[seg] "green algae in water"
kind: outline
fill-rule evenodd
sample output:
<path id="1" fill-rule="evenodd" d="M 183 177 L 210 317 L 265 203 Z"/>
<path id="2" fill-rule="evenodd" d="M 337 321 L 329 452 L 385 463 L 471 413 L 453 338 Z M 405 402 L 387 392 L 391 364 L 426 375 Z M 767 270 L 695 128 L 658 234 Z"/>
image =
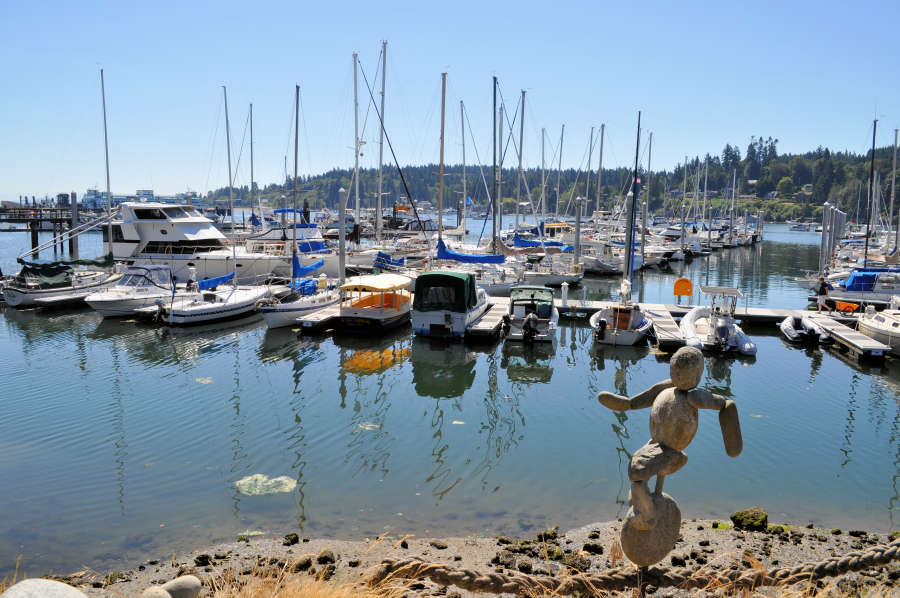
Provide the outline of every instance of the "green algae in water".
<path id="1" fill-rule="evenodd" d="M 264 474 L 254 474 L 238 480 L 235 484 L 239 492 L 246 495 L 260 495 L 292 492 L 296 487 L 297 481 L 287 476 L 282 476 L 271 478 Z"/>

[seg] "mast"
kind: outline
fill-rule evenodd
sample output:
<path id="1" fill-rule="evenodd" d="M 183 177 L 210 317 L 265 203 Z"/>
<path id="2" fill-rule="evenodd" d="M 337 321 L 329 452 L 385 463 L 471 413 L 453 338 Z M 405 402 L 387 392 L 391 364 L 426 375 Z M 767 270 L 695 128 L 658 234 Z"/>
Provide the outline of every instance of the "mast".
<path id="1" fill-rule="evenodd" d="M 493 76 L 493 98 L 492 121 L 493 155 L 492 169 L 493 181 L 493 191 L 491 199 L 492 227 L 492 251 L 496 251 L 497 245 L 497 223 L 496 202 L 498 190 L 497 146 L 497 77 Z"/>
<path id="2" fill-rule="evenodd" d="M 498 124 L 499 149 L 498 156 L 497 181 L 497 196 L 495 197 L 498 228 L 497 231 L 497 237 L 499 238 L 502 228 L 502 200 L 501 196 L 502 192 L 502 181 L 503 145 L 504 106 L 502 102 L 499 107 Z"/>
<path id="3" fill-rule="evenodd" d="M 891 185 L 890 208 L 888 224 L 888 234 L 890 234 L 890 230 L 893 225 L 893 211 L 895 195 L 896 168 L 897 158 L 898 134 L 898 129 L 895 129 L 895 133 L 892 170 Z M 900 224 L 898 224 L 897 231 L 895 238 L 894 248 L 896 249 L 900 243 Z"/>
<path id="4" fill-rule="evenodd" d="M 387 41 L 383 39 L 382 46 L 382 76 L 381 99 L 381 111 L 380 109 L 381 120 L 379 144 L 378 175 L 375 209 L 375 236 L 377 244 L 381 242 L 382 230 L 382 199 L 383 177 L 382 169 L 384 136 L 385 100 L 386 70 L 386 53 Z"/>
<path id="5" fill-rule="evenodd" d="M 626 251 L 624 269 L 623 275 L 627 277 L 630 283 L 633 275 L 633 245 L 634 237 L 633 233 L 634 221 L 634 210 L 636 198 L 638 191 L 638 167 L 640 136 L 640 125 L 641 113 L 639 110 L 638 119 L 636 149 L 632 185 L 632 195 L 631 200 L 627 205 L 626 228 L 626 236 L 625 243 Z M 622 297 L 624 302 L 630 299 Z"/>
<path id="6" fill-rule="evenodd" d="M 354 129 L 355 133 L 354 152 L 355 165 L 354 166 L 354 182 L 355 204 L 355 226 L 359 227 L 361 222 L 359 187 L 359 154 L 360 146 L 358 120 L 358 77 L 357 73 L 358 69 L 358 54 L 354 52 L 353 55 L 354 87 Z"/>
<path id="7" fill-rule="evenodd" d="M 592 126 L 590 131 L 589 144 L 588 159 L 586 173 L 586 185 L 584 201 L 590 206 L 590 187 L 592 170 L 591 166 L 592 162 L 593 136 L 595 128 Z"/>
<path id="8" fill-rule="evenodd" d="M 464 103 L 460 99 L 460 107 L 462 142 L 462 196 L 463 196 L 461 209 L 457 213 L 458 217 L 457 226 L 462 227 L 463 233 L 463 239 L 465 239 L 466 211 L 468 206 L 467 197 L 467 192 L 465 146 L 465 132 L 464 109 Z"/>
<path id="9" fill-rule="evenodd" d="M 870 229 L 872 217 L 872 210 L 871 208 L 874 204 L 875 193 L 874 174 L 875 147 L 877 124 L 877 118 L 873 122 L 873 132 L 872 153 L 870 167 L 869 189 L 870 195 L 869 210 L 867 216 L 864 261 L 863 268 L 867 266 Z"/>
<path id="10" fill-rule="evenodd" d="M 596 201 L 595 212 L 599 214 L 601 206 L 602 174 L 603 154 L 605 134 L 605 123 L 601 123 L 599 161 L 597 175 L 597 182 Z"/>
<path id="11" fill-rule="evenodd" d="M 251 169 L 250 178 L 250 205 L 252 210 L 253 193 L 254 183 L 254 164 L 253 135 L 253 104 L 250 102 L 249 113 L 250 139 L 250 171 Z M 232 227 L 234 219 L 232 215 Z"/>
<path id="12" fill-rule="evenodd" d="M 545 206 L 545 188 L 546 184 L 545 167 L 545 129 L 542 127 L 541 150 L 541 191 L 539 203 L 539 217 L 543 222 L 543 217 Z M 540 228 L 540 220 L 538 225 Z"/>
<path id="13" fill-rule="evenodd" d="M 652 131 L 649 135 L 648 148 L 648 165 L 646 181 L 644 183 L 647 189 L 646 201 L 645 202 L 642 211 L 641 247 L 642 266 L 643 268 L 645 253 L 646 229 L 646 219 L 650 196 L 650 175 L 651 171 L 652 143 L 653 134 Z M 601 148 L 602 146 L 602 128 L 601 130 Z M 599 205 L 599 191 L 598 193 L 598 207 Z"/>
<path id="14" fill-rule="evenodd" d="M 107 218 L 108 222 L 107 226 L 108 250 L 109 254 L 113 254 L 113 242 L 111 212 L 111 203 L 112 199 L 110 182 L 109 161 L 108 145 L 107 122 L 105 95 L 104 71 L 101 67 L 100 73 L 101 77 L 101 87 L 103 114 L 104 136 L 105 157 L 106 179 L 107 211 Z"/>
<path id="15" fill-rule="evenodd" d="M 688 157 L 685 155 L 683 183 L 683 191 L 681 207 L 681 222 L 680 245 L 683 253 L 685 249 L 685 220 L 686 198 L 686 189 L 688 174 Z"/>
<path id="16" fill-rule="evenodd" d="M 729 217 L 729 246 L 733 245 L 734 219 L 734 212 L 736 197 L 736 169 L 734 169 L 733 174 L 732 196 L 732 200 Z"/>
<path id="17" fill-rule="evenodd" d="M 236 288 L 236 247 L 234 241 L 234 224 L 233 201 L 233 188 L 230 145 L 230 124 L 228 112 L 227 95 L 227 91 L 225 86 L 223 86 L 223 93 L 225 110 L 226 130 L 227 159 L 228 167 L 229 191 L 229 211 L 231 215 L 231 226 L 230 230 L 231 234 L 232 255 L 233 261 L 233 271 L 232 286 Z"/>
<path id="18" fill-rule="evenodd" d="M 298 189 L 297 185 L 298 171 L 298 149 L 299 129 L 298 125 L 299 117 L 299 85 L 295 85 L 295 127 L 294 160 L 292 208 L 293 214 L 292 249 L 291 288 L 293 290 L 295 281 L 294 277 L 293 264 L 296 259 L 297 245 L 297 211 Z"/>
<path id="19" fill-rule="evenodd" d="M 445 128 L 445 112 L 446 72 L 441 74 L 442 83 L 441 94 L 441 112 L 440 145 L 439 185 L 438 226 L 438 231 L 439 239 L 442 239 L 443 227 L 443 209 L 444 187 L 444 150 Z"/>
<path id="20" fill-rule="evenodd" d="M 711 230 L 712 222 L 711 213 L 711 203 L 709 206 L 709 211 L 707 215 L 708 189 L 707 185 L 708 181 L 708 159 L 705 166 L 704 183 L 704 212 L 707 216 L 707 225 L 708 231 L 707 240 L 708 248 L 711 252 Z"/>
<path id="21" fill-rule="evenodd" d="M 562 124 L 561 128 L 560 141 L 558 152 L 558 167 L 557 172 L 556 195 L 555 220 L 559 220 L 560 190 L 561 172 L 562 154 L 565 124 Z"/>
<path id="22" fill-rule="evenodd" d="M 520 120 L 520 138 L 518 150 L 518 173 L 516 195 L 515 218 L 515 231 L 518 232 L 519 226 L 519 206 L 523 174 L 522 167 L 524 148 L 523 149 L 524 135 L 525 98 L 526 93 L 525 90 L 522 90 Z"/>

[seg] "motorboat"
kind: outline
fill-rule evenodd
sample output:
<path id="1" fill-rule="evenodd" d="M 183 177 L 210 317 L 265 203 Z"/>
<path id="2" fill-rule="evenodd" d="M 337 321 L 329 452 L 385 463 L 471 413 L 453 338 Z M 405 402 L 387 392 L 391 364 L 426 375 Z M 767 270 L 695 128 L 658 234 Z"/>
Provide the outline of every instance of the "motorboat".
<path id="1" fill-rule="evenodd" d="M 595 343 L 617 346 L 632 346 L 645 343 L 651 332 L 652 320 L 641 311 L 640 306 L 631 302 L 631 284 L 627 279 L 623 279 L 620 289 L 621 303 L 607 306 L 593 314 L 589 321 L 594 333 Z"/>
<path id="2" fill-rule="evenodd" d="M 709 296 L 711 300 L 711 306 L 695 306 L 681 319 L 680 328 L 687 345 L 707 351 L 724 352 L 736 351 L 744 355 L 756 355 L 757 347 L 736 323 L 735 316 L 737 300 L 744 295 L 737 288 L 719 287 L 708 287 L 700 286 L 701 292 Z"/>
<path id="3" fill-rule="evenodd" d="M 93 262 L 100 264 L 100 260 L 78 260 L 71 262 L 57 262 L 39 263 L 23 262 L 20 272 L 3 286 L 3 298 L 9 306 L 19 308 L 25 307 L 70 305 L 83 302 L 86 296 L 103 288 L 116 284 L 122 276 L 121 272 L 117 272 L 103 269 L 76 269 L 73 264 Z"/>
<path id="4" fill-rule="evenodd" d="M 85 303 L 104 317 L 122 317 L 132 315 L 135 309 L 153 306 L 157 299 L 181 298 L 188 292 L 185 285 L 177 289 L 169 266 L 161 264 L 129 265 L 116 285 L 91 293 L 85 297 Z"/>
<path id="5" fill-rule="evenodd" d="M 521 342 L 551 342 L 555 339 L 559 313 L 555 306 L 551 289 L 543 286 L 525 285 L 520 285 L 512 288 L 510 294 L 509 311 L 504 317 L 504 326 L 507 330 L 506 337 L 508 341 Z"/>
<path id="6" fill-rule="evenodd" d="M 900 357 L 900 296 L 896 295 L 891 298 L 889 307 L 877 313 L 873 306 L 867 306 L 864 312 L 858 319 L 858 328 L 860 332 L 871 338 L 891 347 L 891 353 Z"/>
<path id="7" fill-rule="evenodd" d="M 366 333 L 380 333 L 408 322 L 410 318 L 410 309 L 411 297 L 410 293 L 411 279 L 405 276 L 391 273 L 383 273 L 348 278 L 340 288 L 340 308 L 336 326 L 344 330 L 351 330 Z"/>
<path id="8" fill-rule="evenodd" d="M 478 321 L 489 308 L 484 289 L 477 286 L 474 273 L 469 272 L 447 271 L 431 271 L 422 273 L 415 279 L 415 289 L 411 315 L 412 326 L 415 335 L 451 338 L 463 338 L 469 326 Z"/>
<path id="9" fill-rule="evenodd" d="M 238 283 L 254 283 L 264 280 L 277 271 L 290 272 L 291 265 L 290 256 L 249 251 L 242 245 L 228 246 L 226 236 L 215 227 L 212 221 L 201 214 L 194 206 L 153 202 L 123 202 L 111 224 L 102 228 L 105 248 L 113 254 L 114 259 L 129 264 L 161 264 L 169 266 L 176 281 L 187 282 L 193 268 L 200 279 L 218 278 L 234 271 Z M 111 244 L 109 237 L 110 230 L 112 235 Z"/>
<path id="10" fill-rule="evenodd" d="M 779 328 L 784 336 L 788 341 L 793 343 L 816 344 L 830 344 L 834 341 L 825 331 L 822 327 L 811 318 L 800 315 L 789 315 L 783 321 L 779 323 Z"/>
<path id="11" fill-rule="evenodd" d="M 234 273 L 225 276 L 199 281 L 197 294 L 191 296 L 176 298 L 172 300 L 157 299 L 155 305 L 134 310 L 136 316 L 149 318 L 170 326 L 182 326 L 213 322 L 246 316 L 257 311 L 259 301 L 270 296 L 272 292 L 270 287 L 261 285 L 241 286 L 234 284 Z"/>

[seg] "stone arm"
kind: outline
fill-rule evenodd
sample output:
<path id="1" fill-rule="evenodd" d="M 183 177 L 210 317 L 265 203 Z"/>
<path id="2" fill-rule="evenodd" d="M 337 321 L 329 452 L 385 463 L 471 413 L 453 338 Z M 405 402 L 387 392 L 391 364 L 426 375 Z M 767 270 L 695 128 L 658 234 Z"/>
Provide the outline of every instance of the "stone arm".
<path id="1" fill-rule="evenodd" d="M 619 411 L 643 409 L 651 406 L 658 395 L 663 391 L 674 386 L 671 380 L 665 380 L 656 384 L 650 388 L 630 398 L 624 397 L 608 392 L 603 392 L 599 393 L 598 398 L 599 402 L 608 408 Z"/>
<path id="2" fill-rule="evenodd" d="M 737 457 L 742 451 L 742 436 L 739 421 L 737 406 L 733 401 L 712 393 L 703 389 L 695 389 L 689 392 L 689 400 L 692 406 L 698 409 L 709 409 L 718 410 L 720 427 L 726 452 L 731 457 Z"/>

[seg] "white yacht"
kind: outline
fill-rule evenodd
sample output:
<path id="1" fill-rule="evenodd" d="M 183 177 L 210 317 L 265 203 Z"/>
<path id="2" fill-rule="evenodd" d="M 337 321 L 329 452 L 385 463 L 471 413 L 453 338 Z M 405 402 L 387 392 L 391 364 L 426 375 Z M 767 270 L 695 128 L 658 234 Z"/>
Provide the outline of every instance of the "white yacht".
<path id="1" fill-rule="evenodd" d="M 272 294 L 271 288 L 266 286 L 238 286 L 233 283 L 233 273 L 222 277 L 200 281 L 198 285 L 198 293 L 172 299 L 157 299 L 155 305 L 134 310 L 136 315 L 152 319 L 170 326 L 180 326 L 207 323 L 245 316 L 258 310 L 260 300 L 267 298 Z"/>
<path id="2" fill-rule="evenodd" d="M 155 305 L 156 299 L 166 299 L 184 296 L 187 292 L 183 286 L 181 290 L 176 290 L 171 270 L 167 265 L 137 265 L 127 267 L 122 277 L 115 286 L 103 289 L 85 296 L 85 303 L 104 317 L 122 317 L 132 315 L 136 309 Z"/>
<path id="3" fill-rule="evenodd" d="M 109 251 L 108 231 L 110 227 L 112 234 L 111 250 L 114 258 L 127 264 L 159 264 L 169 266 L 176 282 L 187 282 L 190 278 L 190 268 L 194 268 L 199 280 L 217 278 L 236 271 L 238 283 L 258 283 L 277 271 L 291 269 L 290 256 L 273 255 L 249 251 L 243 247 L 228 247 L 225 236 L 193 206 L 150 202 L 122 202 L 118 215 L 109 227 L 103 227 L 104 251 Z"/>
<path id="4" fill-rule="evenodd" d="M 476 285 L 475 275 L 471 272 L 451 271 L 431 271 L 420 274 L 416 279 L 411 318 L 413 330 L 416 335 L 449 338 L 463 338 L 469 325 L 479 320 L 489 307 L 484 289 Z"/>
<path id="5" fill-rule="evenodd" d="M 891 299 L 889 307 L 880 312 L 876 312 L 873 306 L 867 306 L 865 312 L 858 318 L 858 325 L 859 331 L 873 339 L 891 347 L 891 353 L 900 357 L 900 296 L 895 295 Z"/>

